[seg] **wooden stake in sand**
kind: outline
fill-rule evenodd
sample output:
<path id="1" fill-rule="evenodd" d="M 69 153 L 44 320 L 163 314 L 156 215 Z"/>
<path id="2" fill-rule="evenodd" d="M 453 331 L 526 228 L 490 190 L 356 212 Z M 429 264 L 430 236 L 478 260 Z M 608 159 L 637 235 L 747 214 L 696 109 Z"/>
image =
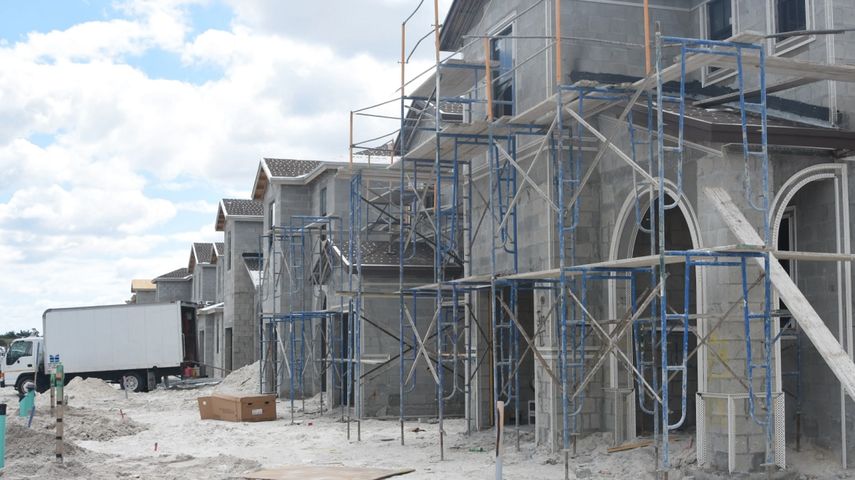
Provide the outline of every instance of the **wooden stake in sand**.
<path id="1" fill-rule="evenodd" d="M 63 441 L 64 425 L 63 421 L 64 405 L 64 370 L 62 364 L 60 363 L 55 366 L 55 372 L 53 376 L 53 382 L 56 393 L 56 461 L 62 464 L 64 451 Z"/>
<path id="2" fill-rule="evenodd" d="M 56 398 L 55 386 L 53 381 L 49 381 L 50 401 L 50 416 L 54 416 L 55 412 Z"/>

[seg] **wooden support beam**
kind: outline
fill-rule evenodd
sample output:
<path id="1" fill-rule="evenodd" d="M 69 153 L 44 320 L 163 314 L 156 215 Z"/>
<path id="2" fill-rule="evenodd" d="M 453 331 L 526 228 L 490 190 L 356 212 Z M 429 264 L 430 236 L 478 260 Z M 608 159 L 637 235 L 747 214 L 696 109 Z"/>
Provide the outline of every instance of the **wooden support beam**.
<path id="1" fill-rule="evenodd" d="M 825 324 L 822 319 L 777 260 L 770 252 L 770 271 L 766 272 L 775 288 L 806 336 L 811 342 L 840 382 L 842 388 L 855 400 L 855 364 Z M 705 188 L 705 193 L 739 241 L 749 244 L 763 243 L 759 235 L 734 203 L 728 193 L 721 188 Z M 764 270 L 764 259 L 759 257 L 754 260 Z"/>
<path id="2" fill-rule="evenodd" d="M 645 71 L 646 75 L 650 74 L 652 69 L 651 54 L 651 50 L 650 45 L 651 41 L 650 34 L 650 23 L 649 4 L 649 0 L 643 0 L 643 14 L 645 51 Z"/>

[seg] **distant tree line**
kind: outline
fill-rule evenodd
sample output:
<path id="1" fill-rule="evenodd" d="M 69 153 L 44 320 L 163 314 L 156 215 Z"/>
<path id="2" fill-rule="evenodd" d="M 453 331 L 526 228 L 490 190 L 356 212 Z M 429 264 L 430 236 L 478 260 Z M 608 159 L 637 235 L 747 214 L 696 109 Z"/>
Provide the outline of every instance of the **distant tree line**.
<path id="1" fill-rule="evenodd" d="M 39 336 L 39 331 L 34 328 L 32 329 L 24 329 L 16 331 L 14 330 L 10 330 L 0 335 L 0 346 L 8 346 L 14 339 L 32 336 Z"/>

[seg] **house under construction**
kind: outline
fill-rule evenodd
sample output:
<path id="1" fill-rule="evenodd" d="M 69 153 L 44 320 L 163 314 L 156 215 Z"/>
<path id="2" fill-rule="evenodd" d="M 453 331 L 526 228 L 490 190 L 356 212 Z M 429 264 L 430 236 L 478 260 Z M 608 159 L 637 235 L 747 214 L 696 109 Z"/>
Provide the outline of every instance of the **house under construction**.
<path id="1" fill-rule="evenodd" d="M 669 442 L 675 435 L 694 436 L 699 465 L 728 472 L 786 468 L 786 449 L 807 441 L 837 450 L 844 466 L 849 456 L 855 382 L 853 354 L 849 163 L 855 142 L 850 118 L 855 112 L 855 35 L 846 32 L 855 15 L 843 2 L 800 0 L 613 1 L 608 0 L 455 0 L 443 22 L 435 8 L 435 28 L 402 19 L 401 96 L 351 113 L 351 156 L 370 155 L 373 163 L 307 164 L 265 159 L 255 180 L 254 199 L 265 203 L 261 300 L 259 306 L 263 388 L 298 399 L 318 393 L 353 421 L 368 416 L 399 418 L 403 443 L 406 423 L 426 414 L 438 415 L 441 455 L 444 418 L 465 418 L 471 430 L 494 428 L 501 412 L 515 445 L 529 438 L 571 458 L 579 434 L 611 431 L 616 445 L 640 436 L 654 439 L 657 455 L 652 469 L 666 476 L 671 466 Z M 426 72 L 409 72 L 408 58 L 433 43 L 435 66 Z M 395 131 L 363 141 L 363 125 L 386 121 Z"/>

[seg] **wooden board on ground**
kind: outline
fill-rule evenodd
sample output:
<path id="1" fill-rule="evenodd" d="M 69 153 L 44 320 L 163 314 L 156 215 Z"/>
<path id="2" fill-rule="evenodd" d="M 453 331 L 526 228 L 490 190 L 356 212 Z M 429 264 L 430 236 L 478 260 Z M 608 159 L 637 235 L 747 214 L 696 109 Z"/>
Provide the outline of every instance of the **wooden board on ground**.
<path id="1" fill-rule="evenodd" d="M 649 439 L 626 443 L 621 445 L 609 448 L 607 450 L 608 453 L 615 453 L 620 452 L 646 447 L 652 445 L 653 441 Z"/>
<path id="2" fill-rule="evenodd" d="M 804 333 L 815 347 L 850 397 L 855 399 L 855 364 L 825 324 L 822 319 L 774 256 L 770 252 L 770 279 L 775 288 Z M 705 192 L 738 240 L 749 245 L 763 243 L 757 232 L 744 216 L 726 191 L 720 188 L 705 188 Z M 763 270 L 765 264 L 760 256 L 754 259 Z"/>
<path id="3" fill-rule="evenodd" d="M 394 470 L 339 466 L 318 466 L 296 465 L 254 471 L 243 474 L 242 478 L 253 480 L 381 480 L 414 472 L 414 469 L 406 469 Z"/>

